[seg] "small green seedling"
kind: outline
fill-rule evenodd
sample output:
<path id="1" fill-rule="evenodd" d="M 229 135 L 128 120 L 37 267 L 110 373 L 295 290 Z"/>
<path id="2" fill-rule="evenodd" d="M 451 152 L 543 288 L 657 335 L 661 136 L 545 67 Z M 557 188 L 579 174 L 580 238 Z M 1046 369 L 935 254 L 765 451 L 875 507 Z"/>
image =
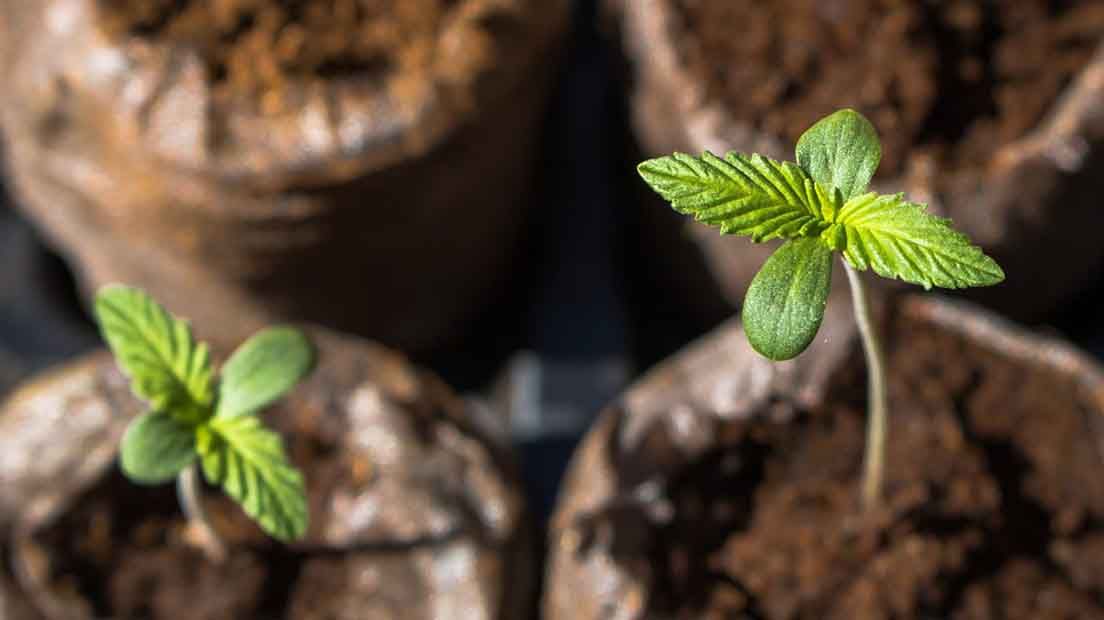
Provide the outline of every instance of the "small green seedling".
<path id="1" fill-rule="evenodd" d="M 928 214 L 925 205 L 907 201 L 903 194 L 881 195 L 867 190 L 881 159 L 881 145 L 873 125 L 856 111 L 844 109 L 819 121 L 801 136 L 796 147 L 796 164 L 775 161 L 757 154 L 728 153 L 723 159 L 707 152 L 699 158 L 680 153 L 643 162 L 637 168 L 644 180 L 679 212 L 720 228 L 720 233 L 750 236 L 755 243 L 777 238 L 786 240 L 761 268 L 748 289 L 742 311 L 745 329 L 752 348 L 773 361 L 788 360 L 802 353 L 814 339 L 822 321 L 830 287 L 833 252 L 841 253 L 853 296 L 855 313 L 868 367 L 868 425 L 863 488 L 863 500 L 868 509 L 879 502 L 883 476 L 887 418 L 886 385 L 883 356 L 859 272 L 869 269 L 884 277 L 899 279 L 926 287 L 961 288 L 994 285 L 1005 279 L 1002 269 L 945 219 Z"/>
<path id="2" fill-rule="evenodd" d="M 94 309 L 100 328 L 121 369 L 130 377 L 132 391 L 149 405 L 148 411 L 130 423 L 121 442 L 120 465 L 127 478 L 138 484 L 161 484 L 176 478 L 181 504 L 205 550 L 217 561 L 226 553 L 206 518 L 199 499 L 196 460 L 209 483 L 221 487 L 270 535 L 285 542 L 303 537 L 308 526 L 308 508 L 302 474 L 288 461 L 281 436 L 264 426 L 257 414 L 292 388 L 312 368 L 314 352 L 303 333 L 288 327 L 267 328 L 251 337 L 225 363 L 216 382 L 207 344 L 196 342 L 187 323 L 174 317 L 142 291 L 113 284 L 98 292 Z"/>

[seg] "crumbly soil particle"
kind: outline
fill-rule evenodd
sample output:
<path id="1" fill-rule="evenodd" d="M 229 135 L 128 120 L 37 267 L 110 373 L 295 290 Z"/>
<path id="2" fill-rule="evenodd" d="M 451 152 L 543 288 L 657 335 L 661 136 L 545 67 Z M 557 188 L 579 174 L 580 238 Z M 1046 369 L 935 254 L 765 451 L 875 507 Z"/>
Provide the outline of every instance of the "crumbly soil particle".
<path id="1" fill-rule="evenodd" d="M 204 60 L 217 92 L 274 97 L 290 83 L 358 75 L 385 75 L 426 64 L 434 52 L 437 34 L 460 0 L 101 0 L 103 26 L 110 33 L 134 36 L 195 48 Z"/>
<path id="2" fill-rule="evenodd" d="M 1078 69 L 1085 66 L 1104 35 L 1104 4 L 1096 0 L 952 0 L 944 2 L 909 0 L 676 0 L 675 4 L 693 33 L 683 50 L 693 71 L 702 76 L 709 92 L 723 100 L 735 118 L 752 124 L 792 144 L 811 123 L 840 107 L 853 106 L 869 116 L 880 130 L 884 152 L 881 176 L 891 176 L 915 170 L 929 175 L 933 163 L 940 172 L 953 174 L 982 166 L 1000 146 L 1021 137 L 1037 124 Z"/>
<path id="3" fill-rule="evenodd" d="M 901 317 L 893 317 L 889 349 L 891 416 L 885 507 L 865 516 L 858 505 L 859 472 L 863 446 L 865 383 L 860 351 L 837 374 L 827 405 L 816 410 L 793 411 L 788 403 L 775 403 L 790 422 L 727 423 L 720 449 L 670 480 L 666 494 L 674 518 L 651 535 L 649 617 L 680 618 L 858 619 L 867 618 L 982 620 L 1039 618 L 1088 620 L 1104 618 L 1104 483 L 1096 434 L 1103 423 L 1076 382 L 1053 371 L 1029 366 L 971 344 L 959 336 Z"/>

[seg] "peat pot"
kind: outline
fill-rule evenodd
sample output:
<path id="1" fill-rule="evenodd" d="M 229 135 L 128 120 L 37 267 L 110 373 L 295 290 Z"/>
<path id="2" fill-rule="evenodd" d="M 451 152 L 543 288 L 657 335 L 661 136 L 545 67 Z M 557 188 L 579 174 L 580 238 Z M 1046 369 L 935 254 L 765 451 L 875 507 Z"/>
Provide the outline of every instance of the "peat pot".
<path id="1" fill-rule="evenodd" d="M 172 485 L 148 487 L 128 483 L 116 464 L 117 447 L 127 422 L 142 409 L 107 353 L 93 354 L 23 385 L 0 409 L 0 516 L 8 554 L 0 580 L 0 610 L 5 620 L 162 619 L 181 620 L 514 619 L 532 604 L 531 570 L 521 495 L 512 465 L 495 437 L 498 430 L 482 428 L 466 406 L 436 379 L 411 367 L 403 358 L 371 343 L 315 330 L 318 363 L 312 374 L 279 404 L 261 415 L 285 436 L 291 460 L 305 472 L 312 520 L 305 540 L 285 546 L 268 539 L 231 500 L 212 488 L 204 491 L 205 510 L 230 550 L 224 563 L 210 562 L 189 536 Z"/>
<path id="2" fill-rule="evenodd" d="M 1063 342 L 1028 333 L 964 302 L 910 295 L 886 303 L 879 314 L 888 356 L 890 412 L 887 477 L 883 506 L 865 513 L 859 505 L 859 473 L 864 443 L 865 369 L 846 298 L 831 300 L 821 333 L 811 348 L 793 361 L 775 365 L 752 352 L 738 323 L 727 324 L 649 373 L 607 410 L 576 453 L 552 526 L 544 610 L 547 620 L 676 618 L 1028 620 L 1038 618 L 1077 620 L 1104 619 L 1104 480 L 1100 475 L 1104 421 L 1104 375 L 1098 365 Z"/>
<path id="3" fill-rule="evenodd" d="M 567 0 L 44 0 L 4 3 L 0 9 L 0 50 L 6 81 L 0 97 L 0 119 L 8 144 L 7 163 L 19 204 L 75 267 L 86 291 L 112 281 L 141 286 L 177 314 L 188 316 L 218 345 L 229 346 L 272 320 L 305 320 L 377 338 L 412 351 L 442 348 L 502 293 L 520 249 L 542 108 L 569 12 Z"/>
<path id="4" fill-rule="evenodd" d="M 929 203 L 932 212 L 951 218 L 1006 269 L 1007 286 L 971 291 L 968 295 L 1017 319 L 1034 320 L 1070 301 L 1079 290 L 1100 279 L 1104 250 L 1096 231 L 1104 224 L 1099 198 L 1104 188 L 1104 46 L 1104 5 L 1095 0 L 959 0 L 933 3 L 919 2 L 784 0 L 766 3 L 751 0 L 611 0 L 632 74 L 631 117 L 645 156 L 682 152 L 755 152 L 793 161 L 793 146 L 803 130 L 836 109 L 853 106 L 871 119 L 883 139 L 883 160 L 873 188 L 885 192 L 905 191 L 912 200 Z M 677 232 L 685 225 L 731 304 L 736 305 L 772 247 L 720 238 L 715 229 L 685 222 L 648 194 L 645 217 L 653 219 L 644 244 L 678 247 Z M 665 266 L 671 286 L 679 287 L 684 271 L 674 264 Z M 702 289 L 682 287 L 691 299 Z M 675 252 L 649 251 L 668 258 Z"/>

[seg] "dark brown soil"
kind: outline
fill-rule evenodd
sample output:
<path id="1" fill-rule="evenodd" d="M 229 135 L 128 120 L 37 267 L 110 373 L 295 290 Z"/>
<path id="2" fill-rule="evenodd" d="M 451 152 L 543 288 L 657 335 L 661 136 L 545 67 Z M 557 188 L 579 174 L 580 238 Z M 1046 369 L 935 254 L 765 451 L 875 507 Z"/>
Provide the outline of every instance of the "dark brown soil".
<path id="1" fill-rule="evenodd" d="M 238 508 L 215 489 L 207 489 L 204 500 L 211 519 L 233 550 L 227 563 L 213 564 L 186 539 L 186 529 L 172 484 L 143 488 L 127 481 L 117 470 L 76 500 L 74 509 L 35 538 L 50 553 L 51 585 L 58 598 L 91 602 L 93 617 L 210 620 L 233 618 L 281 618 L 294 594 L 298 573 L 311 558 L 268 539 Z M 318 509 L 323 490 L 332 488 L 334 475 L 343 471 L 338 454 L 314 451 L 310 438 L 297 437 L 292 451 L 294 462 L 311 464 L 306 471 L 313 512 Z M 338 573 L 332 579 L 344 579 Z"/>
<path id="2" fill-rule="evenodd" d="M 207 63 L 212 78 L 225 92 L 276 97 L 289 82 L 352 75 L 385 75 L 412 66 L 425 65 L 435 52 L 437 33 L 459 0 L 99 0 L 103 9 L 105 29 L 114 34 L 123 33 L 196 48 Z"/>
<path id="3" fill-rule="evenodd" d="M 1086 64 L 1104 34 L 1104 5 L 1096 0 L 806 0 L 679 0 L 675 3 L 696 35 L 683 49 L 694 71 L 704 76 L 709 90 L 724 100 L 735 118 L 748 122 L 792 144 L 811 123 L 840 107 L 854 107 L 867 114 L 879 129 L 885 151 L 880 175 L 896 175 L 912 170 L 928 175 L 934 162 L 938 172 L 982 167 L 999 146 L 1020 137 L 1036 125 L 1075 72 Z"/>
<path id="4" fill-rule="evenodd" d="M 791 422 L 730 423 L 723 427 L 723 448 L 670 480 L 665 493 L 674 518 L 653 533 L 648 544 L 653 575 L 648 617 L 811 619 L 1104 619 L 1104 480 L 1096 435 L 1100 423 L 1078 384 L 1054 372 L 1035 369 L 967 343 L 960 337 L 896 316 L 888 351 L 893 371 L 888 486 L 886 508 L 864 517 L 857 498 L 863 437 L 865 386 L 859 351 L 835 380 L 828 407 L 812 411 L 794 411 L 789 403 L 779 402 L 775 413 Z"/>

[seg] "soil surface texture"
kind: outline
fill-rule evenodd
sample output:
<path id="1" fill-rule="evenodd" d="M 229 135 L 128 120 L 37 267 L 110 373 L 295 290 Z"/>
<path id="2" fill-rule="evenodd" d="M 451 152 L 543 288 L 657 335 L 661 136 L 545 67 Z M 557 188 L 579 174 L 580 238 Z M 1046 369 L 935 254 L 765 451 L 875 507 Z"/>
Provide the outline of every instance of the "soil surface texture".
<path id="1" fill-rule="evenodd" d="M 825 407 L 803 411 L 785 401 L 757 421 L 721 424 L 721 446 L 668 480 L 655 512 L 672 516 L 654 525 L 632 552 L 616 561 L 648 571 L 652 586 L 645 607 L 652 618 L 873 619 L 877 618 L 979 620 L 1044 618 L 1090 620 L 1104 617 L 1104 483 L 1097 434 L 1103 422 L 1078 383 L 1053 371 L 1031 368 L 922 322 L 896 315 L 888 341 L 891 417 L 885 506 L 866 515 L 860 510 L 858 477 L 864 443 L 865 371 L 858 349 L 835 376 Z M 656 430 L 642 444 L 644 452 L 617 458 L 663 461 L 664 431 Z M 618 471 L 640 469 L 626 462 Z"/>
<path id="2" fill-rule="evenodd" d="M 983 166 L 1000 146 L 1021 137 L 1038 123 L 1074 74 L 1087 63 L 1104 35 L 1104 4 L 1096 0 L 951 0 L 944 2 L 904 0 L 675 0 L 675 4 L 694 34 L 683 49 L 693 70 L 702 76 L 710 94 L 723 100 L 733 116 L 792 144 L 811 123 L 841 107 L 856 107 L 875 122 L 883 142 L 882 177 L 907 173 L 958 172 Z"/>
<path id="3" fill-rule="evenodd" d="M 433 59 L 439 33 L 461 0 L 99 0 L 103 11 L 103 23 L 108 32 L 154 39 L 160 42 L 190 46 L 198 50 L 219 90 L 236 94 L 276 96 L 289 82 L 336 78 L 351 75 L 381 77 L 413 67 L 421 67 Z M 453 50 L 456 55 L 479 55 L 480 49 Z"/>

